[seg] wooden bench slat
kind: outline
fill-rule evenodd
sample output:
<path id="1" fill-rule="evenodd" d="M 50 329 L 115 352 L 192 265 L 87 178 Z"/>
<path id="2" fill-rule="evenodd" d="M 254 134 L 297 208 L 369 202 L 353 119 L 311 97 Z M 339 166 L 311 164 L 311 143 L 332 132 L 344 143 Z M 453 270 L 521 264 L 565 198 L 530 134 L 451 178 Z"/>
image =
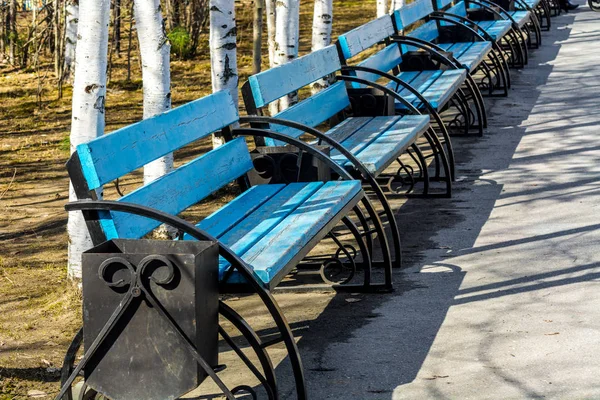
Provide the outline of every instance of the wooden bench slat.
<path id="1" fill-rule="evenodd" d="M 411 86 L 418 90 L 434 107 L 439 109 L 444 106 L 455 92 L 464 82 L 466 78 L 466 70 L 458 69 L 460 70 L 432 71 L 422 71 L 420 75 L 411 82 Z M 409 94 L 407 90 L 403 90 L 400 94 L 418 108 L 422 107 L 421 101 L 412 94 Z M 402 103 L 396 102 L 397 108 L 406 108 Z M 401 73 L 398 78 L 403 79 L 403 73 Z"/>
<path id="2" fill-rule="evenodd" d="M 203 199 L 210 194 L 249 171 L 253 166 L 246 143 L 243 138 L 238 138 L 182 166 L 154 181 L 122 197 L 119 201 L 135 203 L 151 207 L 175 215 Z M 131 214 L 115 212 L 112 216 L 112 220 L 102 220 L 104 232 L 110 233 L 109 239 L 118 237 L 123 238 L 140 238 L 161 224 L 153 220 Z"/>
<path id="3" fill-rule="evenodd" d="M 353 117 L 346 119 L 326 132 L 326 135 L 330 137 L 339 143 L 341 143 L 346 139 L 352 135 L 358 130 L 365 126 L 367 123 L 373 119 L 373 117 Z"/>
<path id="4" fill-rule="evenodd" d="M 349 31 L 339 36 L 338 39 L 340 47 L 345 58 L 349 59 L 387 38 L 394 35 L 395 31 L 390 15 L 385 15 Z"/>
<path id="5" fill-rule="evenodd" d="M 327 233 L 332 223 L 337 223 L 341 218 L 340 212 L 353 206 L 362 198 L 362 187 L 360 181 L 334 181 L 325 183 L 322 187 L 289 215 L 242 256 L 243 260 L 252 265 L 256 273 L 264 283 L 272 287 L 278 284 L 294 265 L 292 261 L 306 255 L 310 249 L 310 243 L 323 238 Z"/>
<path id="6" fill-rule="evenodd" d="M 284 219 L 299 207 L 312 195 L 323 186 L 323 182 L 310 182 L 306 183 L 292 183 L 286 186 L 260 207 L 244 219 L 234 226 L 224 235 L 220 237 L 220 240 L 231 248 L 237 255 L 242 255 L 275 227 Z"/>
<path id="7" fill-rule="evenodd" d="M 360 129 L 354 132 L 355 133 L 347 138 L 340 144 L 354 155 L 359 154 L 364 148 L 368 146 L 380 135 L 396 123 L 402 117 L 398 116 L 374 117 Z M 347 158 L 339 153 L 338 151 L 331 151 L 331 158 L 341 165 L 346 164 Z"/>
<path id="8" fill-rule="evenodd" d="M 249 77 L 249 83 L 253 93 L 254 100 L 256 107 L 260 108 L 285 95 L 295 91 L 325 76 L 338 71 L 341 67 L 336 47 L 332 45 L 315 52 L 313 52 L 299 58 L 292 62 L 281 65 Z"/>
<path id="9" fill-rule="evenodd" d="M 197 224 L 199 228 L 218 238 L 222 236 L 237 224 L 269 200 L 276 194 L 284 188 L 285 184 L 271 184 L 269 185 L 258 185 L 252 187 L 230 202 Z M 192 238 L 186 235 L 184 240 L 192 240 Z"/>
<path id="10" fill-rule="evenodd" d="M 277 114 L 276 117 L 301 123 L 310 127 L 314 127 L 322 123 L 334 115 L 343 110 L 350 105 L 346 88 L 344 82 L 337 82 L 328 88 L 323 90 L 316 94 Z M 278 132 L 295 137 L 301 136 L 303 132 L 296 129 L 278 125 L 272 125 L 271 129 Z M 266 139 L 267 145 L 284 145 L 284 143 L 270 139 Z"/>
<path id="11" fill-rule="evenodd" d="M 432 0 L 417 0 L 409 4 L 405 5 L 394 11 L 393 15 L 394 21 L 396 24 L 396 29 L 401 30 L 406 28 L 430 14 L 434 11 Z"/>
<path id="12" fill-rule="evenodd" d="M 386 47 L 358 64 L 358 66 L 366 67 L 376 69 L 383 72 L 389 72 L 395 67 L 401 64 L 402 60 L 400 49 L 400 47 L 394 44 Z M 355 72 L 357 77 L 371 81 L 376 81 L 381 79 L 381 75 L 368 72 L 357 71 Z M 352 87 L 361 87 L 361 84 L 355 83 Z"/>
<path id="13" fill-rule="evenodd" d="M 80 158 L 84 175 L 91 190 L 95 189 L 113 180 L 133 171 L 154 160 L 199 139 L 203 138 L 220 129 L 237 121 L 238 117 L 237 110 L 228 91 L 221 91 L 178 107 L 156 116 L 125 127 L 84 144 L 78 146 L 77 150 Z"/>
<path id="14" fill-rule="evenodd" d="M 396 158 L 389 155 L 399 155 L 403 153 L 428 129 L 430 120 L 429 115 L 408 115 L 403 117 L 392 126 L 380 135 L 367 147 L 361 150 L 356 156 L 370 172 L 374 174 L 378 174 L 384 171 Z"/>
<path id="15" fill-rule="evenodd" d="M 438 45 L 448 51 L 453 52 L 454 57 L 460 62 L 462 66 L 472 71 L 484 60 L 492 49 L 492 44 L 489 42 L 466 42 L 464 43 L 442 44 Z"/>

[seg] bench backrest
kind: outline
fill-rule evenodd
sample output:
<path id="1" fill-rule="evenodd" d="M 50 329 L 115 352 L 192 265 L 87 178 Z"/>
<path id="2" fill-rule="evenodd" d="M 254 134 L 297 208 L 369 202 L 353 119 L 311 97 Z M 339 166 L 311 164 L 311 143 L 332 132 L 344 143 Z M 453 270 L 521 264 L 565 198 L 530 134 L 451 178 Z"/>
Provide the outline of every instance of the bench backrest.
<path id="1" fill-rule="evenodd" d="M 335 46 L 331 45 L 281 65 L 249 77 L 248 82 L 243 86 L 244 97 L 247 104 L 251 100 L 254 104 L 250 107 L 246 104 L 249 109 L 254 108 L 260 110 L 272 102 L 288 94 L 296 91 L 322 78 L 335 73 L 341 69 L 341 64 Z M 346 88 L 344 82 L 337 82 L 317 94 L 304 99 L 275 115 L 276 117 L 298 122 L 309 126 L 314 127 L 326 121 L 350 105 Z M 303 132 L 287 127 L 273 125 L 270 129 L 295 137 L 301 136 Z M 266 145 L 279 145 L 278 141 L 266 139 Z"/>
<path id="2" fill-rule="evenodd" d="M 337 44 L 340 49 L 340 53 L 346 61 L 350 58 L 356 56 L 374 46 L 389 37 L 395 34 L 394 27 L 391 16 L 386 15 L 339 36 Z M 386 72 L 391 70 L 401 64 L 402 60 L 401 49 L 397 44 L 392 44 L 380 50 L 356 65 L 371 68 Z M 368 72 L 356 71 L 352 75 L 371 81 L 376 81 L 380 79 L 380 75 Z M 352 87 L 362 87 L 357 83 L 352 83 Z M 365 34 L 365 32 L 370 32 L 370 34 Z"/>
<path id="3" fill-rule="evenodd" d="M 405 30 L 415 23 L 425 18 L 434 11 L 432 0 L 417 0 L 396 10 L 392 14 L 396 30 Z"/>
<path id="4" fill-rule="evenodd" d="M 76 153 L 69 162 L 72 166 L 73 157 L 78 157 L 82 174 L 89 191 L 94 190 L 143 166 L 148 163 L 211 134 L 238 121 L 238 111 L 228 91 L 221 91 L 178 107 L 156 116 L 125 127 L 84 144 L 77 146 Z M 243 138 L 237 138 L 222 146 L 190 161 L 158 179 L 140 187 L 118 200 L 152 207 L 176 215 L 247 172 L 253 167 L 246 143 Z M 106 238 L 140 238 L 157 227 L 159 223 L 148 218 L 116 212 L 101 214 L 100 225 Z M 72 177 L 77 175 L 69 171 Z"/>

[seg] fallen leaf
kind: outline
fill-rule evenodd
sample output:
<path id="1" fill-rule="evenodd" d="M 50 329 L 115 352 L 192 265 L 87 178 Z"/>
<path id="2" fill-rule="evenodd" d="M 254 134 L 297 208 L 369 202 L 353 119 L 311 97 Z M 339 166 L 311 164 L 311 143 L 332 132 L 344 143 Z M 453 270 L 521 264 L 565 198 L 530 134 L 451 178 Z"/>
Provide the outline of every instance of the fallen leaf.
<path id="1" fill-rule="evenodd" d="M 45 359 L 41 359 L 41 362 L 47 366 L 48 366 L 48 367 L 52 365 L 53 364 L 49 361 Z"/>
<path id="2" fill-rule="evenodd" d="M 554 335 L 558 335 L 561 333 L 557 332 L 552 332 L 554 333 L 548 333 L 543 335 L 550 336 Z"/>
<path id="3" fill-rule="evenodd" d="M 348 298 L 344 300 L 347 302 L 352 303 L 361 301 L 363 299 L 357 298 Z"/>
<path id="4" fill-rule="evenodd" d="M 29 390 L 26 394 L 30 397 L 37 398 L 46 397 L 47 395 L 47 393 L 39 390 Z"/>

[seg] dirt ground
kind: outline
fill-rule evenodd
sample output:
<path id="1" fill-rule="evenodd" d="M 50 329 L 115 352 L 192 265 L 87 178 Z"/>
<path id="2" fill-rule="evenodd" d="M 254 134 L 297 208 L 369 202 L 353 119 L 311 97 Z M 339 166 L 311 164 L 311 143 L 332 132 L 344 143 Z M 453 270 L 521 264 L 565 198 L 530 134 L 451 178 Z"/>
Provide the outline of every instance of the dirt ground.
<path id="1" fill-rule="evenodd" d="M 66 87 L 63 99 L 58 99 L 50 64 L 44 65 L 41 102 L 36 99 L 38 76 L 33 71 L 18 71 L 0 63 L 0 400 L 33 397 L 33 390 L 44 392 L 38 396 L 49 398 L 57 392 L 59 372 L 65 350 L 80 325 L 81 317 L 81 299 L 77 289 L 66 277 L 66 214 L 63 208 L 68 196 L 68 179 L 64 166 L 69 154 L 69 138 L 71 89 Z M 141 75 L 137 68 L 138 62 L 134 55 L 132 81 L 125 80 L 125 58 L 114 59 L 112 77 L 107 91 L 106 132 L 141 119 L 142 113 Z M 174 106 L 193 100 L 210 92 L 210 67 L 206 40 L 197 59 L 186 61 L 172 60 L 172 97 Z M 375 15 L 375 1 L 336 0 L 335 4 L 334 36 L 370 20 Z M 278 296 L 292 323 L 314 319 L 331 298 L 329 294 L 314 295 Z M 243 1 L 238 8 L 240 82 L 244 81 L 251 69 L 251 6 Z M 302 0 L 301 55 L 309 50 L 313 1 Z M 222 197 L 215 196 L 203 206 L 201 213 L 208 212 L 227 200 L 229 193 Z M 252 302 L 242 305 L 245 300 L 233 299 L 244 308 L 251 308 Z M 208 148 L 208 142 L 195 149 L 200 152 Z"/>

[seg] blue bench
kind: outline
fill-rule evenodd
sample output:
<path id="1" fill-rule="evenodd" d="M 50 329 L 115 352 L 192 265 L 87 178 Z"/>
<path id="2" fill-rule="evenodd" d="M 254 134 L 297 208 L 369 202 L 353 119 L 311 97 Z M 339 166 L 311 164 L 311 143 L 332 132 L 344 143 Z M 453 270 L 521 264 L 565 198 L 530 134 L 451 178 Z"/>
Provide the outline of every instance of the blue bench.
<path id="1" fill-rule="evenodd" d="M 354 180 L 338 165 L 321 152 L 299 141 L 291 140 L 298 148 L 324 162 L 340 176 L 339 180 L 324 182 L 302 182 L 248 187 L 246 175 L 254 166 L 244 137 L 250 130 L 230 130 L 230 126 L 239 122 L 237 108 L 228 92 L 218 92 L 159 115 L 128 126 L 79 146 L 66 165 L 79 201 L 68 206 L 68 210 L 82 210 L 94 244 L 117 238 L 140 239 L 163 223 L 179 229 L 182 240 L 205 239 L 216 241 L 220 245 L 219 281 L 222 292 L 248 291 L 258 293 L 272 315 L 288 350 L 296 378 L 298 397 L 305 398 L 305 388 L 300 359 L 289 327 L 270 293 L 336 225 L 344 222 L 358 243 L 365 268 L 365 283 L 350 290 L 355 291 L 370 285 L 370 253 L 350 216 L 351 211 L 374 224 L 386 261 L 392 268 L 387 241 L 377 214 L 364 194 L 360 181 Z M 103 186 L 167 154 L 202 139 L 219 130 L 226 132 L 230 140 L 222 146 L 185 163 L 157 180 L 146 184 L 114 201 L 99 201 L 96 194 Z M 175 217 L 216 191 L 237 180 L 245 190 L 224 206 L 194 225 Z M 251 133 L 256 136 L 264 135 L 282 141 L 288 139 L 285 135 L 253 129 Z M 391 291 L 391 272 L 383 285 Z M 257 354 L 268 345 L 259 342 Z M 361 207 L 368 211 L 366 217 Z"/>
<path id="2" fill-rule="evenodd" d="M 386 174 L 386 169 L 397 161 L 400 171 L 407 172 L 407 167 L 400 157 L 407 154 L 417 161 L 423 183 L 423 194 L 429 196 L 440 195 L 446 197 L 451 196 L 451 183 L 450 168 L 444 149 L 431 128 L 429 116 L 423 115 L 408 101 L 384 86 L 376 84 L 371 85 L 404 103 L 413 114 L 398 116 L 350 117 L 323 133 L 315 129 L 350 108 L 351 102 L 345 82 L 354 78 L 337 75 L 336 79 L 341 80 L 271 117 L 265 116 L 264 111 L 269 104 L 284 96 L 332 74 L 338 74 L 342 68 L 335 46 L 328 46 L 285 64 L 251 76 L 241 89 L 247 110 L 250 116 L 241 120 L 294 137 L 308 135 L 314 138 L 313 145 L 330 145 L 332 159 L 356 177 L 363 179 L 382 205 L 392 235 L 396 266 L 400 266 L 400 241 L 394 215 L 378 182 L 387 182 L 387 187 L 392 193 L 392 181 L 398 179 L 398 174 Z M 422 136 L 427 140 L 432 150 L 436 166 L 436 176 L 444 183 L 444 193 L 429 193 L 429 175 L 426 157 L 421 152 L 417 142 Z M 267 146 L 278 145 L 276 140 L 266 140 L 263 144 Z M 416 90 L 415 96 L 426 101 Z"/>
<path id="3" fill-rule="evenodd" d="M 494 95 L 495 89 L 502 88 L 504 97 L 508 94 L 510 82 L 510 71 L 504 61 L 501 48 L 494 42 L 487 41 L 476 31 L 472 29 L 469 41 L 460 41 L 452 40 L 442 33 L 439 26 L 441 17 L 435 16 L 431 0 L 416 0 L 416 1 L 400 8 L 393 13 L 394 24 L 397 31 L 410 32 L 403 36 L 398 36 L 393 39 L 399 43 L 403 52 L 407 52 L 416 49 L 422 49 L 434 52 L 446 52 L 445 56 L 469 71 L 472 76 L 481 71 L 485 75 L 479 87 L 488 90 L 490 95 Z"/>
<path id="4" fill-rule="evenodd" d="M 520 29 L 509 20 L 500 19 L 488 20 L 471 20 L 468 13 L 469 7 L 464 0 L 457 1 L 451 0 L 434 0 L 434 8 L 445 18 L 440 22 L 440 26 L 452 26 L 456 21 L 470 28 L 474 28 L 488 40 L 493 41 L 497 43 L 510 53 L 509 61 L 511 66 L 516 67 L 523 67 L 527 62 L 528 56 L 527 45 L 524 33 Z"/>

